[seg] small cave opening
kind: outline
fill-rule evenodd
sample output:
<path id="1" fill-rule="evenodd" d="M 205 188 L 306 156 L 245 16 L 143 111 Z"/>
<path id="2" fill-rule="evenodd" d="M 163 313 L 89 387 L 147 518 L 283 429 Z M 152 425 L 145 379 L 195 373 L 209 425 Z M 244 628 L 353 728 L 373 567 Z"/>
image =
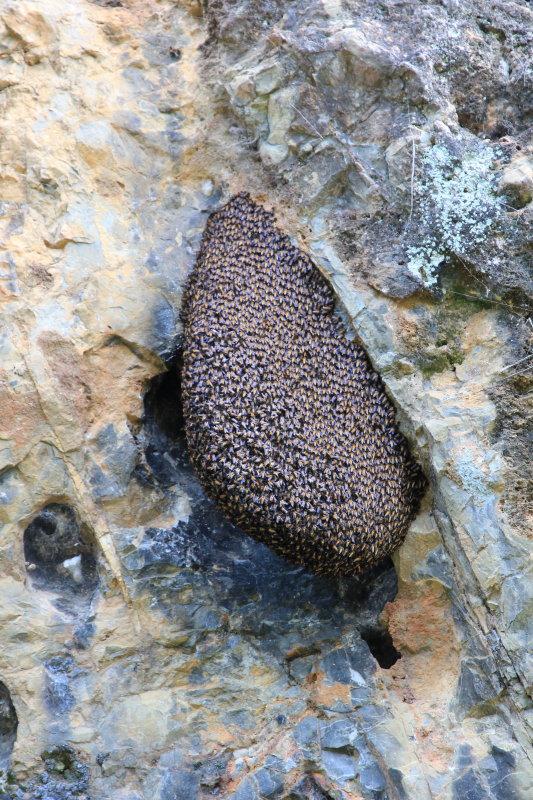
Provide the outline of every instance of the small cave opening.
<path id="1" fill-rule="evenodd" d="M 25 529 L 23 541 L 26 566 L 33 588 L 53 591 L 67 598 L 86 598 L 91 596 L 98 586 L 98 572 L 95 541 L 87 526 L 80 521 L 74 509 L 67 503 L 51 502 L 42 508 Z"/>
<path id="2" fill-rule="evenodd" d="M 8 769 L 11 756 L 16 740 L 18 724 L 18 717 L 9 691 L 6 685 L 0 680 L 0 772 Z"/>
<path id="3" fill-rule="evenodd" d="M 394 646 L 391 634 L 387 629 L 377 625 L 362 629 L 360 634 L 362 639 L 367 643 L 371 653 L 382 669 L 389 669 L 401 658 L 401 654 Z"/>
<path id="4" fill-rule="evenodd" d="M 143 425 L 145 441 L 144 451 L 146 463 L 157 481 L 163 486 L 171 486 L 177 482 L 184 469 L 188 469 L 188 461 L 184 425 L 181 390 L 182 351 L 179 349 L 167 365 L 167 371 L 156 375 L 150 382 L 144 397 L 144 410 Z"/>

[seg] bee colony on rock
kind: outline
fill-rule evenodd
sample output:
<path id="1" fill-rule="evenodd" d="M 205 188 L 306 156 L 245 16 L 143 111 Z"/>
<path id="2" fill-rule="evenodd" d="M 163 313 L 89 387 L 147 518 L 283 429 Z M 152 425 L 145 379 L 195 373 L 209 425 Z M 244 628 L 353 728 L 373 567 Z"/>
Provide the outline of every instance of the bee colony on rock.
<path id="1" fill-rule="evenodd" d="M 394 408 L 360 344 L 347 338 L 345 327 L 336 313 L 333 291 L 308 256 L 290 243 L 289 237 L 275 227 L 273 214 L 255 203 L 248 194 L 239 194 L 210 216 L 185 295 L 183 308 L 184 334 L 182 385 L 186 437 L 192 463 L 200 482 L 232 522 L 288 560 L 317 574 L 352 575 L 378 563 L 402 542 L 424 491 L 425 479 L 395 423 Z"/>

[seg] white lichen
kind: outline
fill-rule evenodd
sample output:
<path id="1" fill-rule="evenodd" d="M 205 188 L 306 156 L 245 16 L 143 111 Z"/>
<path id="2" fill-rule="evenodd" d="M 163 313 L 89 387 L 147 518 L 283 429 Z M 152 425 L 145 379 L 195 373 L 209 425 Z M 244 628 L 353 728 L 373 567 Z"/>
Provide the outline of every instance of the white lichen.
<path id="1" fill-rule="evenodd" d="M 475 149 L 467 151 L 459 158 L 444 144 L 437 144 L 426 151 L 422 159 L 422 177 L 416 188 L 417 203 L 413 222 L 416 226 L 407 250 L 409 270 L 429 287 L 437 282 L 439 267 L 452 255 L 467 256 L 481 246 L 486 240 L 488 230 L 496 221 L 502 210 L 502 199 L 496 192 L 498 178 L 492 168 L 495 156 L 493 149 L 481 144 Z"/>

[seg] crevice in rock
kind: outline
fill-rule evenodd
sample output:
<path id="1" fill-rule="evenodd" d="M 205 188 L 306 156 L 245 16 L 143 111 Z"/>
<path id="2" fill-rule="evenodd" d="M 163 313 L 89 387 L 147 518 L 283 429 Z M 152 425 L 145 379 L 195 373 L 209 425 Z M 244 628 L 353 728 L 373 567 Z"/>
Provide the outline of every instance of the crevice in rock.
<path id="1" fill-rule="evenodd" d="M 68 610 L 70 600 L 90 598 L 98 585 L 97 560 L 95 542 L 87 526 L 80 522 L 74 509 L 70 505 L 60 502 L 52 502 L 44 506 L 24 530 L 24 553 L 26 565 L 31 584 L 34 589 L 56 592 L 64 601 L 64 610 Z"/>
<path id="2" fill-rule="evenodd" d="M 372 627 L 367 627 L 361 630 L 361 637 L 367 644 L 372 654 L 382 669 L 389 669 L 401 658 L 401 654 L 394 646 L 391 634 L 387 629 L 377 626 Z"/>
<path id="3" fill-rule="evenodd" d="M 123 7 L 123 2 L 120 0 L 89 0 L 92 4 L 104 7 L 117 8 Z"/>
<path id="4" fill-rule="evenodd" d="M 144 457 L 153 477 L 164 488 L 176 483 L 184 468 L 188 465 L 187 450 L 185 440 L 180 378 L 182 362 L 182 352 L 179 348 L 168 364 L 168 371 L 156 375 L 150 382 L 144 397 L 143 431 L 144 435 Z"/>
<path id="5" fill-rule="evenodd" d="M 18 724 L 18 717 L 9 691 L 6 685 L 0 680 L 0 772 L 8 769 L 10 758 L 16 741 Z"/>

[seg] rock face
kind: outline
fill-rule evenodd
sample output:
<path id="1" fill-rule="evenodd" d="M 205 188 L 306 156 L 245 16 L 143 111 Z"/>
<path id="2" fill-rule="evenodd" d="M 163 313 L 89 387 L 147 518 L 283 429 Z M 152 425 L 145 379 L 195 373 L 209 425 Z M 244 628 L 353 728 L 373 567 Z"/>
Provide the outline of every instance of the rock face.
<path id="1" fill-rule="evenodd" d="M 521 2 L 318 2 L 185 2 L 6 0 L 0 5 L 1 56 L 0 297 L 2 305 L 0 475 L 0 765 L 3 797 L 188 800 L 197 798 L 309 800 L 524 800 L 532 794 L 530 625 L 533 597 L 528 544 L 531 464 L 526 411 L 531 389 L 531 217 L 533 190 L 531 10 Z M 349 322 L 381 375 L 411 446 L 432 487 L 394 562 L 348 581 L 313 577 L 232 528 L 202 494 L 189 467 L 179 410 L 179 315 L 183 288 L 208 214 L 242 189 L 275 211 L 281 225 L 327 275 Z"/>

